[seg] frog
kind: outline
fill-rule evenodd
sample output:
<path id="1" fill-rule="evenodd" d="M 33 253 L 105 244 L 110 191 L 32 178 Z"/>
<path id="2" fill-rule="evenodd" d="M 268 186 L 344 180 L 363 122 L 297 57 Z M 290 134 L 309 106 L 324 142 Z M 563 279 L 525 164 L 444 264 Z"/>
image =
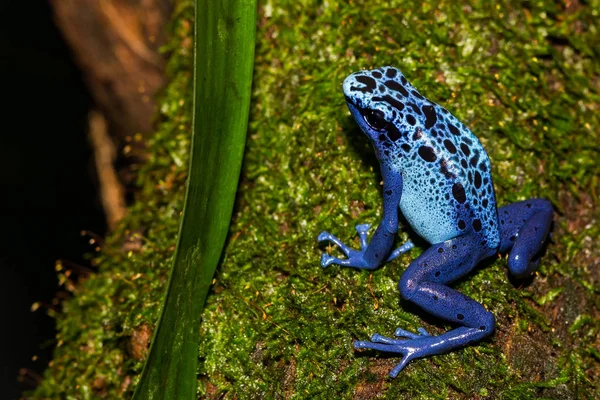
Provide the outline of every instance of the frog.
<path id="1" fill-rule="evenodd" d="M 537 268 L 550 233 L 554 210 L 550 200 L 534 198 L 497 207 L 490 160 L 482 144 L 469 128 L 445 108 L 423 96 L 397 67 L 389 66 L 352 73 L 343 81 L 342 88 L 350 114 L 371 143 L 379 163 L 382 180 L 383 211 L 381 219 L 369 241 L 369 223 L 355 226 L 361 249 L 353 249 L 325 230 L 318 235 L 318 242 L 338 246 L 346 258 L 336 257 L 325 252 L 321 256 L 321 267 L 336 265 L 358 269 L 373 270 L 411 250 L 415 246 L 411 240 L 392 250 L 399 228 L 400 211 L 408 224 L 429 246 L 409 264 L 398 283 L 401 298 L 416 305 L 427 313 L 450 323 L 454 328 L 434 336 L 421 326 L 416 333 L 398 327 L 393 338 L 374 333 L 368 341 L 354 340 L 354 349 L 367 349 L 401 355 L 401 361 L 388 373 L 393 379 L 414 359 L 434 356 L 473 344 L 491 335 L 495 329 L 495 316 L 480 303 L 456 290 L 450 284 L 470 273 L 481 261 L 500 254 L 506 254 L 509 273 L 518 280 L 530 277 Z"/>

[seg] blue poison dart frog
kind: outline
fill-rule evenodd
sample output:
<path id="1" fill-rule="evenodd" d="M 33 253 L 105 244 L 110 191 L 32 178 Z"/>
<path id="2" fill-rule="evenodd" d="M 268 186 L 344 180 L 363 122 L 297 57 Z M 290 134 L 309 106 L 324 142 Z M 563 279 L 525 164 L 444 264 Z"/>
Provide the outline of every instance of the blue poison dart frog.
<path id="1" fill-rule="evenodd" d="M 415 333 L 398 328 L 393 339 L 374 333 L 370 341 L 355 341 L 353 347 L 402 354 L 402 360 L 389 374 L 393 378 L 413 359 L 435 355 L 476 342 L 493 333 L 496 318 L 481 305 L 447 285 L 466 275 L 481 261 L 498 253 L 508 252 L 508 268 L 513 276 L 520 278 L 530 275 L 537 267 L 541 250 L 549 233 L 553 215 L 551 203 L 544 199 L 531 199 L 497 208 L 489 158 L 480 142 L 467 127 L 443 107 L 425 98 L 397 68 L 386 67 L 352 74 L 344 80 L 343 89 L 348 107 L 354 119 L 372 143 L 379 162 L 383 181 L 383 217 L 369 242 L 367 238 L 368 224 L 356 225 L 361 250 L 351 249 L 330 233 L 321 232 L 318 241 L 335 243 L 347 257 L 342 259 L 323 253 L 321 260 L 323 268 L 335 263 L 341 266 L 372 270 L 408 251 L 415 246 L 410 241 L 392 251 L 398 227 L 398 208 L 415 232 L 431 244 L 405 271 L 398 285 L 402 298 L 414 303 L 429 313 L 459 326 L 438 336 L 431 335 L 422 327 Z"/>

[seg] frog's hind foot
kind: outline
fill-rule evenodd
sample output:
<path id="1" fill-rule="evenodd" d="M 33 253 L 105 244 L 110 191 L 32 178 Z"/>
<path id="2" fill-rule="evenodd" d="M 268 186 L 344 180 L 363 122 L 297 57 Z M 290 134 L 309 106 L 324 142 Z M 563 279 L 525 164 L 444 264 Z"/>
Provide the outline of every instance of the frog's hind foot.
<path id="1" fill-rule="evenodd" d="M 401 354 L 402 356 L 400 363 L 395 366 L 389 373 L 390 377 L 395 378 L 404 367 L 412 360 L 419 357 L 424 357 L 425 355 L 420 355 L 420 347 L 418 342 L 421 338 L 421 335 L 414 334 L 409 332 L 403 331 L 405 333 L 400 336 L 406 337 L 410 334 L 412 336 L 409 340 L 403 339 L 395 339 L 377 334 L 373 334 L 370 341 L 354 341 L 354 348 L 359 350 L 366 349 L 370 349 L 384 352 Z"/>
<path id="2" fill-rule="evenodd" d="M 480 304 L 446 285 L 468 273 L 478 261 L 489 250 L 479 247 L 480 238 L 476 235 L 458 237 L 445 242 L 433 245 L 422 253 L 406 270 L 399 283 L 399 288 L 403 298 L 416 304 L 430 314 L 462 326 L 438 336 L 431 336 L 425 329 L 419 329 L 418 334 L 401 329 L 396 330 L 395 335 L 407 339 L 394 339 L 375 334 L 369 342 L 355 342 L 355 349 L 371 349 L 402 354 L 402 361 L 389 374 L 394 377 L 413 359 L 444 353 L 480 340 L 493 332 L 495 323 L 494 316 Z"/>
<path id="3" fill-rule="evenodd" d="M 418 330 L 419 334 L 413 333 L 400 328 L 396 329 L 394 336 L 407 338 L 410 340 L 402 339 L 393 339 L 377 334 L 373 334 L 370 342 L 366 341 L 356 341 L 354 344 L 355 349 L 371 349 L 388 352 L 398 353 L 403 355 L 401 362 L 395 368 L 390 371 L 389 375 L 394 379 L 408 363 L 413 359 L 419 357 L 419 352 L 415 346 L 417 340 L 425 338 L 431 338 L 431 335 L 421 326 Z"/>
<path id="4" fill-rule="evenodd" d="M 469 342 L 478 340 L 488 334 L 480 329 L 464 327 L 461 327 L 439 336 L 432 336 L 423 328 L 418 329 L 419 334 L 414 333 L 398 328 L 395 333 L 395 336 L 408 338 L 406 339 L 395 339 L 377 334 L 373 334 L 370 341 L 354 341 L 354 349 L 371 349 L 384 352 L 402 354 L 402 359 L 389 373 L 390 377 L 395 378 L 411 360 L 441 353 L 448 351 L 456 347 L 457 340 L 463 345 Z"/>

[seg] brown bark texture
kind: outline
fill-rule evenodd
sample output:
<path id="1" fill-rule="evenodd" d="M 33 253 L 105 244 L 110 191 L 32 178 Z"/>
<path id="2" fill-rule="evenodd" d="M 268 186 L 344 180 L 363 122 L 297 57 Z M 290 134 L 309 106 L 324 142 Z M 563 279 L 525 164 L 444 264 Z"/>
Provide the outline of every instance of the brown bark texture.
<path id="1" fill-rule="evenodd" d="M 140 133 L 145 136 L 151 133 L 155 94 L 164 84 L 164 59 L 157 51 L 164 41 L 165 27 L 170 15 L 171 7 L 169 0 L 50 0 L 56 22 L 71 48 L 98 107 L 108 120 L 112 136 L 117 140 L 118 144 L 123 144 L 127 137 Z"/>

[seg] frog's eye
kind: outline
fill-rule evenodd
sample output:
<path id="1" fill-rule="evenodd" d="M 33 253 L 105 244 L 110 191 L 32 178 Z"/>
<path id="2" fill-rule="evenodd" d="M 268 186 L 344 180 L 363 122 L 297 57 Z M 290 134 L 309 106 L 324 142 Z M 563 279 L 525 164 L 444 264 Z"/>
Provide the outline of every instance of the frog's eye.
<path id="1" fill-rule="evenodd" d="M 388 122 L 385 120 L 383 112 L 376 110 L 367 110 L 363 115 L 365 122 L 373 129 L 379 131 L 384 130 L 387 126 Z"/>

